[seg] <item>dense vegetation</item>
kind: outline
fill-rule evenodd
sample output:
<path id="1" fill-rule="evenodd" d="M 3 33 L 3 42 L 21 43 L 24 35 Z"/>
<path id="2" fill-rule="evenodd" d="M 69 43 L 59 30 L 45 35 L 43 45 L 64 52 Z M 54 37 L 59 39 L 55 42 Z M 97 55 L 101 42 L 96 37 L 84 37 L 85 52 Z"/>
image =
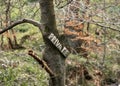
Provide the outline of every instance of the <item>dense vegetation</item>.
<path id="1" fill-rule="evenodd" d="M 80 0 L 54 0 L 55 8 L 55 12 L 56 16 L 57 28 L 60 34 L 61 34 L 67 38 L 67 44 L 65 44 L 71 52 L 66 61 L 66 86 L 104 86 L 113 85 L 118 86 L 120 83 L 120 0 L 84 0 L 86 1 Z M 32 58 L 28 54 L 28 50 L 31 49 L 37 53 L 37 55 L 41 58 L 45 46 L 42 38 L 42 34 L 40 33 L 39 29 L 29 24 L 22 24 L 17 26 L 10 30 L 0 35 L 0 86 L 46 86 L 50 83 L 48 82 L 49 76 L 43 68 Z M 12 24 L 18 20 L 28 18 L 33 20 L 40 21 L 40 11 L 39 0 L 0 0 L 0 31 L 4 29 Z"/>

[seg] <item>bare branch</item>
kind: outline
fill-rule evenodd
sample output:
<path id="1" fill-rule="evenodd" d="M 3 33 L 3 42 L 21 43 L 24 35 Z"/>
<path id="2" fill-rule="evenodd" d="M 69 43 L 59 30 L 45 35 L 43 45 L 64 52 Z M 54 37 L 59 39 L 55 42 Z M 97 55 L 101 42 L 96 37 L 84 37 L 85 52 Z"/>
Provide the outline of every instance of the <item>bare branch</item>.
<path id="1" fill-rule="evenodd" d="M 71 3 L 72 3 L 73 0 L 68 1 L 65 5 L 59 7 L 60 3 L 56 6 L 59 10 L 60 9 L 63 8 Z"/>
<path id="2" fill-rule="evenodd" d="M 88 23 L 89 21 L 90 24 L 94 24 L 101 27 L 107 28 L 114 31 L 119 32 L 120 32 L 120 30 L 114 27 L 108 25 L 102 24 L 101 23 L 103 22 L 98 22 L 92 19 L 93 20 L 87 21 L 85 19 L 81 19 L 82 21 Z"/>
<path id="3" fill-rule="evenodd" d="M 0 30 L 0 34 L 1 34 L 7 31 L 20 24 L 27 23 L 31 24 L 39 28 L 41 27 L 41 24 L 39 22 L 29 19 L 21 19 L 23 20 L 19 20 L 14 23 L 11 25 L 7 27 L 1 31 Z"/>
<path id="4" fill-rule="evenodd" d="M 112 27 L 103 25 L 99 23 L 97 23 L 94 21 L 92 21 L 93 23 L 94 24 L 98 26 L 110 29 L 114 31 L 120 32 L 120 30 L 116 29 Z"/>
<path id="5" fill-rule="evenodd" d="M 43 68 L 45 69 L 50 76 L 55 76 L 55 74 L 53 72 L 46 63 L 45 61 L 39 58 L 38 57 L 32 50 L 29 50 L 28 53 L 28 55 L 32 56 L 42 67 Z"/>

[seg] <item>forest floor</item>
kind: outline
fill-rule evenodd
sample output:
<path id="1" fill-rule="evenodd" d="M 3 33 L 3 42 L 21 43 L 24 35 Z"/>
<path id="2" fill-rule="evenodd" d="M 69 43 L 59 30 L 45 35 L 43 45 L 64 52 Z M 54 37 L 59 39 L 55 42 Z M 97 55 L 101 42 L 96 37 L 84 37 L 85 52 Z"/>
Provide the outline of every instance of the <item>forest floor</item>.
<path id="1" fill-rule="evenodd" d="M 48 79 L 49 79 L 48 75 L 43 68 L 41 68 L 39 64 L 32 58 L 28 55 L 28 50 L 31 49 L 36 52 L 39 57 L 41 58 L 42 56 L 42 51 L 44 47 L 44 45 L 41 34 L 36 29 L 22 34 L 16 34 L 20 36 L 18 36 L 18 42 L 20 42 L 26 35 L 27 37 L 28 38 L 22 41 L 24 41 L 23 46 L 27 49 L 9 50 L 0 50 L 0 86 L 47 86 L 48 84 Z M 105 61 L 104 65 L 101 66 L 99 61 L 100 59 L 93 54 L 91 54 L 89 60 L 80 56 L 81 55 L 74 55 L 72 53 L 66 61 L 67 71 L 66 76 L 67 74 L 67 80 L 66 80 L 68 85 L 66 86 L 100 86 L 99 84 L 101 83 L 101 82 L 105 84 L 101 86 L 117 86 L 120 84 L 120 62 L 119 60 L 120 58 L 117 59 L 112 57 L 107 57 Z M 88 72 L 88 76 L 85 75 L 86 70 Z M 91 78 L 88 77 L 90 76 Z M 79 85 L 82 84 L 84 85 Z M 81 72 L 82 71 L 84 72 Z"/>

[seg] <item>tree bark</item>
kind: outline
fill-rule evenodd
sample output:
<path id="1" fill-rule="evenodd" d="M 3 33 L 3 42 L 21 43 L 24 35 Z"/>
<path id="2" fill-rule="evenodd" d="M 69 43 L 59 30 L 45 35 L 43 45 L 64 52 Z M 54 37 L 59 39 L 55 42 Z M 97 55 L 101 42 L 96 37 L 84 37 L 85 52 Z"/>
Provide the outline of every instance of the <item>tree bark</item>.
<path id="1" fill-rule="evenodd" d="M 52 43 L 48 38 L 48 37 L 52 32 L 57 38 L 61 39 L 60 38 L 56 25 L 55 16 L 54 9 L 53 0 L 40 0 L 39 4 L 40 2 L 41 14 L 41 23 L 43 24 L 40 24 L 40 23 L 33 20 L 27 19 L 23 19 L 16 22 L 4 29 L 5 30 L 0 31 L 0 35 L 1 34 L 20 24 L 24 23 L 28 23 L 33 24 L 33 25 L 38 27 L 40 29 L 43 36 L 44 41 L 45 43 L 45 47 L 46 47 L 43 53 L 43 59 L 47 64 L 48 66 L 55 75 L 49 74 L 50 76 L 49 86 L 65 86 L 65 58 L 63 54 L 62 56 L 62 54 Z M 62 40 L 63 42 L 63 39 Z"/>
<path id="2" fill-rule="evenodd" d="M 47 38 L 50 33 L 54 33 L 56 36 L 57 37 L 59 38 L 59 36 L 56 25 L 55 16 L 54 9 L 53 0 L 40 0 L 39 4 L 40 2 L 41 14 L 41 21 L 43 25 L 44 23 L 44 28 L 45 28 L 44 32 L 43 37 L 46 47 L 43 54 L 43 58 L 46 62 L 50 68 L 56 75 L 57 76 L 52 77 L 54 76 L 50 76 L 50 79 L 49 86 L 65 86 L 65 73 L 64 75 L 65 71 L 65 59 L 61 54 L 56 48 L 48 39 L 49 38 Z"/>
<path id="3" fill-rule="evenodd" d="M 11 0 L 9 0 L 6 4 L 6 8 L 5 15 L 6 19 L 5 17 L 5 23 L 6 25 L 4 26 L 8 27 L 9 26 L 10 14 L 10 10 Z M 11 35 L 9 31 L 7 31 L 6 34 L 7 35 L 8 45 L 9 49 L 13 49 L 13 42 L 12 44 L 11 36 L 9 35 Z"/>

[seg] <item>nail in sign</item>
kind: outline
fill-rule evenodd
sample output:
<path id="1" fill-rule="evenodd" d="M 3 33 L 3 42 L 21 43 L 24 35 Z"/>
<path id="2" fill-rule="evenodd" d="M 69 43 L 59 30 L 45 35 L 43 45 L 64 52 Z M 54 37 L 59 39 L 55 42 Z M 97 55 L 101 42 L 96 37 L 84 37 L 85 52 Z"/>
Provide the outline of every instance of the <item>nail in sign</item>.
<path id="1" fill-rule="evenodd" d="M 68 49 L 60 43 L 59 39 L 52 33 L 48 36 L 48 38 L 59 50 L 66 58 L 70 53 Z"/>

